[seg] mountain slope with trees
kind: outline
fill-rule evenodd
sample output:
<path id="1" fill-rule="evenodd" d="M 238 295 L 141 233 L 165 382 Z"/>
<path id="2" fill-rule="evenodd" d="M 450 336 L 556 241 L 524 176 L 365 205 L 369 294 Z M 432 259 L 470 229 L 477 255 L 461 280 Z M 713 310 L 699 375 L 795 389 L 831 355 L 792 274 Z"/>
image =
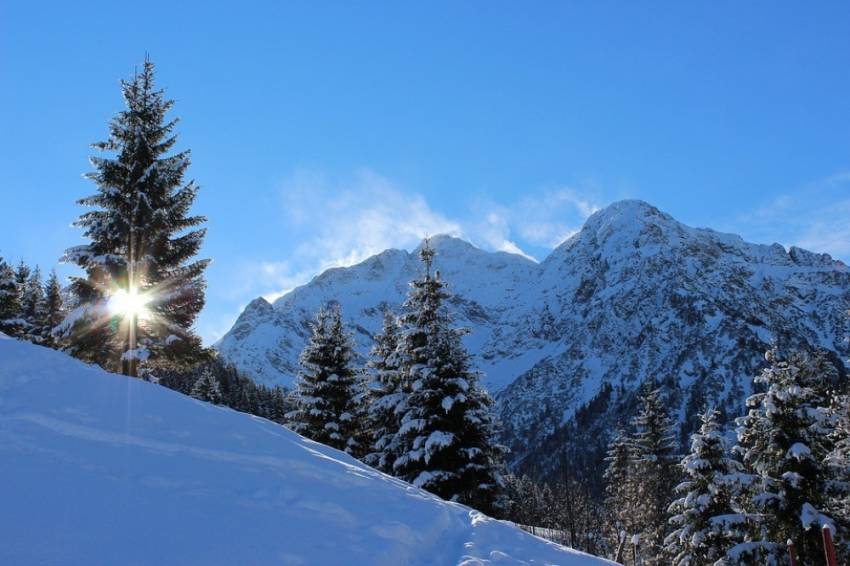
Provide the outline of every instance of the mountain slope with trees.
<path id="1" fill-rule="evenodd" d="M 850 332 L 850 269 L 840 261 L 801 249 L 747 243 L 738 236 L 685 226 L 644 201 L 621 201 L 593 214 L 579 231 L 538 264 L 518 255 L 486 252 L 456 238 L 441 236 L 430 239 L 435 251 L 434 265 L 449 283 L 453 297 L 447 305 L 458 325 L 472 329 L 463 341 L 496 401 L 513 467 L 542 477 L 555 471 L 564 460 L 588 469 L 588 474 L 600 477 L 606 442 L 635 415 L 639 387 L 650 378 L 657 381 L 678 420 L 678 441 L 684 448 L 689 434 L 699 426 L 699 414 L 707 403 L 719 409 L 722 423 L 742 413 L 765 352 L 775 344 L 788 348 L 822 347 L 841 368 L 850 355 L 846 337 Z M 217 346 L 223 357 L 259 382 L 291 387 L 300 353 L 309 335 L 309 322 L 322 304 L 339 303 L 353 332 L 355 357 L 365 360 L 388 309 L 399 313 L 409 282 L 417 276 L 417 252 L 388 250 L 352 267 L 330 269 L 271 304 L 260 298 L 251 303 Z"/>

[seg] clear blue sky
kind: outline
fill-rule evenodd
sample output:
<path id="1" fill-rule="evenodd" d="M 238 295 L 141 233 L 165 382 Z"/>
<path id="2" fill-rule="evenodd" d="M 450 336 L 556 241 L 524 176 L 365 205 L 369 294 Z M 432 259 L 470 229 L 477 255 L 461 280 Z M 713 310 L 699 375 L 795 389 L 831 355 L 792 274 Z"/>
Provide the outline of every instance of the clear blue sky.
<path id="1" fill-rule="evenodd" d="M 844 2 L 326 2 L 241 2 L 226 9 L 207 2 L 149 2 L 49 3 L 0 1 L 0 188 L 2 199 L 1 255 L 53 268 L 65 247 L 81 243 L 80 232 L 69 225 L 82 210 L 73 202 L 94 189 L 81 175 L 88 170 L 89 143 L 105 138 L 108 119 L 122 107 L 118 85 L 149 52 L 181 119 L 179 147 L 194 151 L 190 174 L 203 186 L 195 210 L 211 219 L 204 254 L 210 258 L 208 304 L 197 327 L 208 342 L 221 335 L 248 300 L 261 294 L 272 297 L 329 265 L 349 263 L 387 246 L 411 248 L 422 234 L 446 231 L 462 235 L 488 249 L 520 249 L 540 259 L 594 209 L 626 196 L 647 200 L 686 223 L 737 232 L 754 241 L 801 245 L 848 260 L 850 251 L 850 3 Z"/>

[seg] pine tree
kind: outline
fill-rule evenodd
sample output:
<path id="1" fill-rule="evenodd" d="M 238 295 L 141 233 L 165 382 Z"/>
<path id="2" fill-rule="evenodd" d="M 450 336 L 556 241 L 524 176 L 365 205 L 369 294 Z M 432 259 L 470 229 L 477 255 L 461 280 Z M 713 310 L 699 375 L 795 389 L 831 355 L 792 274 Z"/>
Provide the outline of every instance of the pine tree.
<path id="1" fill-rule="evenodd" d="M 634 517 L 635 527 L 640 543 L 642 562 L 647 565 L 670 564 L 663 552 L 663 544 L 667 529 L 667 509 L 678 478 L 676 448 L 676 434 L 667 412 L 659 389 L 649 389 L 641 396 L 642 410 L 634 419 L 635 432 L 631 447 L 633 468 L 635 507 Z"/>
<path id="2" fill-rule="evenodd" d="M 41 333 L 43 344 L 50 346 L 55 346 L 56 342 L 52 331 L 57 328 L 64 318 L 64 306 L 61 286 L 55 270 L 52 270 L 45 284 L 44 291 L 44 304 Z"/>
<path id="3" fill-rule="evenodd" d="M 22 259 L 15 270 L 14 277 L 19 296 L 22 297 L 25 292 L 32 270 L 28 267 Z M 23 310 L 23 297 L 21 300 Z"/>
<path id="4" fill-rule="evenodd" d="M 399 333 L 398 324 L 394 315 L 387 310 L 384 317 L 382 332 L 375 337 L 375 343 L 370 353 L 370 359 L 368 363 L 371 378 L 370 383 L 367 421 L 372 439 L 371 449 L 364 459 L 366 463 L 388 473 L 392 473 L 394 461 L 399 454 L 399 447 L 396 441 L 396 433 L 399 429 L 401 414 L 404 410 L 404 404 L 409 393 L 403 386 L 398 365 L 398 355 Z"/>
<path id="5" fill-rule="evenodd" d="M 498 511 L 503 483 L 500 472 L 501 448 L 494 444 L 494 421 L 491 413 L 492 401 L 479 384 L 479 373 L 472 368 L 468 354 L 461 342 L 462 330 L 450 328 L 450 320 L 441 303 L 449 296 L 438 273 L 432 274 L 431 270 L 434 253 L 426 241 L 420 253 L 425 269 L 422 277 L 412 282 L 401 321 L 403 330 L 398 348 L 401 380 L 410 391 L 400 422 L 397 441 L 401 450 L 393 465 L 394 474 L 447 500 L 459 501 L 491 514 Z"/>
<path id="6" fill-rule="evenodd" d="M 219 382 L 211 369 L 207 368 L 202 372 L 200 376 L 195 382 L 191 391 L 191 396 L 197 399 L 215 404 L 221 404 L 223 399 Z"/>
<path id="7" fill-rule="evenodd" d="M 302 367 L 296 386 L 296 409 L 287 415 L 291 428 L 306 437 L 352 454 L 358 453 L 362 448 L 358 445 L 358 426 L 355 417 L 357 410 L 357 373 L 351 366 L 352 349 L 351 338 L 344 328 L 339 307 L 320 309 L 310 340 L 301 354 L 300 362 Z"/>
<path id="8" fill-rule="evenodd" d="M 20 331 L 20 298 L 13 268 L 0 257 L 0 331 L 9 336 L 17 336 Z"/>
<path id="9" fill-rule="evenodd" d="M 29 280 L 32 272 L 22 259 L 14 271 L 15 300 L 17 307 L 14 324 L 11 325 L 12 335 L 21 338 L 28 339 L 31 328 L 28 320 L 27 313 L 30 307 L 27 303 L 27 299 L 26 295 Z"/>
<path id="10" fill-rule="evenodd" d="M 45 302 L 44 291 L 42 282 L 40 269 L 36 267 L 30 271 L 21 291 L 21 315 L 27 324 L 27 329 L 24 337 L 28 340 L 35 343 L 41 343 L 43 339 L 43 329 Z"/>
<path id="11" fill-rule="evenodd" d="M 669 512 L 673 515 L 669 522 L 675 527 L 665 540 L 667 552 L 674 566 L 712 565 L 723 558 L 736 539 L 737 532 L 743 527 L 744 516 L 732 510 L 732 496 L 737 492 L 738 476 L 742 470 L 741 463 L 729 456 L 729 448 L 718 422 L 719 411 L 709 410 L 700 415 L 701 423 L 700 429 L 691 436 L 691 451 L 681 460 L 681 467 L 687 479 L 675 488 L 681 496 L 670 505 Z"/>
<path id="12" fill-rule="evenodd" d="M 830 475 L 840 488 L 832 490 L 828 504 L 828 513 L 834 517 L 840 528 L 845 533 L 850 532 L 850 488 L 846 486 L 846 481 L 850 476 L 850 395 L 837 393 L 834 397 L 832 405 L 832 415 L 835 420 L 835 429 L 831 439 L 834 445 L 833 449 L 828 458 Z M 838 544 L 842 545 L 842 551 L 846 556 L 850 556 L 850 535 L 843 540 L 838 540 Z"/>
<path id="13" fill-rule="evenodd" d="M 371 380 L 364 370 L 357 370 L 354 386 L 354 396 L 352 400 L 352 409 L 353 421 L 351 447 L 347 452 L 357 459 L 365 462 L 368 455 L 372 453 L 374 444 L 373 431 L 370 425 L 370 412 L 372 400 Z"/>
<path id="14" fill-rule="evenodd" d="M 730 550 L 730 560 L 748 564 L 787 563 L 785 543 L 789 539 L 795 542 L 800 564 L 812 564 L 822 559 L 821 528 L 823 524 L 842 526 L 827 514 L 831 494 L 847 491 L 848 477 L 838 478 L 832 476 L 828 458 L 833 449 L 835 420 L 829 409 L 831 390 L 841 383 L 836 369 L 823 353 L 808 355 L 795 353 L 783 361 L 773 349 L 765 355 L 769 365 L 755 379 L 755 383 L 766 388 L 765 392 L 752 395 L 747 401 L 748 414 L 738 419 L 738 451 L 748 472 L 752 474 L 750 484 L 742 500 L 743 507 L 755 517 L 745 541 Z M 846 530 L 840 527 L 836 537 L 840 547 L 846 539 Z"/>
<path id="15" fill-rule="evenodd" d="M 154 86 L 154 64 L 146 58 L 141 72 L 121 85 L 126 106 L 111 122 L 109 139 L 93 146 L 111 156 L 91 158 L 96 170 L 86 176 L 97 185 L 97 193 L 77 202 L 95 209 L 83 214 L 77 221 L 89 243 L 66 250 L 64 260 L 77 265 L 85 271 L 85 277 L 73 277 L 71 287 L 76 301 L 61 328 L 74 355 L 112 370 L 120 370 L 129 375 L 137 375 L 140 363 L 149 366 L 164 366 L 195 362 L 201 353 L 200 342 L 190 327 L 203 306 L 205 285 L 203 274 L 208 260 L 192 261 L 201 245 L 205 229 L 192 229 L 205 221 L 204 217 L 188 215 L 199 189 L 192 181 L 184 185 L 183 178 L 190 163 L 189 150 L 167 155 L 177 141 L 173 133 L 177 120 L 165 118 L 174 103 Z"/>
<path id="16" fill-rule="evenodd" d="M 628 536 L 637 532 L 637 526 L 635 522 L 635 513 L 637 501 L 636 494 L 636 480 L 634 473 L 632 450 L 633 439 L 623 431 L 619 429 L 609 445 L 605 460 L 607 464 L 603 477 L 605 485 L 605 505 L 610 515 L 614 518 L 613 535 L 614 546 L 618 549 L 615 553 L 615 560 L 622 559 L 622 546 L 624 541 L 628 540 Z"/>

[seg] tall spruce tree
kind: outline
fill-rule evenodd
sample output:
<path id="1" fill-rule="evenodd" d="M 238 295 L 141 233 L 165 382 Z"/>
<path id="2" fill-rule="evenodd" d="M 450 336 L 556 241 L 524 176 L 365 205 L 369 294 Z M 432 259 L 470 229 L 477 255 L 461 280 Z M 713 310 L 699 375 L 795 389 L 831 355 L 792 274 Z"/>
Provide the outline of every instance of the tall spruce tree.
<path id="1" fill-rule="evenodd" d="M 783 360 L 774 349 L 766 354 L 768 365 L 755 379 L 755 384 L 767 388 L 764 392 L 754 394 L 747 400 L 748 414 L 738 419 L 738 451 L 747 470 L 752 476 L 741 504 L 754 518 L 744 541 L 730 550 L 729 557 L 733 563 L 756 564 L 787 563 L 786 540 L 795 542 L 800 564 L 813 564 L 822 559 L 821 527 L 825 524 L 841 526 L 828 512 L 831 496 L 848 490 L 848 477 L 833 477 L 827 456 L 833 451 L 835 420 L 829 409 L 832 390 L 843 385 L 836 368 L 823 353 L 807 354 L 795 353 Z M 836 538 L 842 548 L 847 536 L 845 529 L 839 527 Z"/>
<path id="2" fill-rule="evenodd" d="M 835 430 L 832 436 L 834 447 L 828 459 L 832 478 L 847 480 L 850 476 L 850 395 L 838 393 L 834 397 L 832 409 L 835 420 Z M 831 493 L 828 508 L 829 514 L 834 517 L 840 528 L 846 533 L 850 533 L 850 489 L 846 489 L 846 483 L 845 488 L 835 490 Z M 850 556 L 850 535 L 837 543 L 843 546 L 841 550 L 845 556 Z"/>
<path id="3" fill-rule="evenodd" d="M 30 273 L 26 280 L 21 291 L 21 315 L 27 324 L 27 329 L 24 337 L 28 340 L 35 343 L 41 343 L 43 340 L 43 334 L 45 306 L 45 299 L 43 286 L 40 269 L 36 266 Z"/>
<path id="4" fill-rule="evenodd" d="M 351 337 L 344 327 L 339 306 L 320 309 L 313 327 L 313 333 L 300 358 L 302 368 L 295 389 L 296 408 L 287 415 L 291 428 L 306 437 L 351 454 L 356 454 L 363 448 L 358 445 L 360 423 L 355 418 L 358 412 L 358 376 L 356 370 L 351 367 L 352 349 Z"/>
<path id="5" fill-rule="evenodd" d="M 28 265 L 22 260 L 20 260 L 18 266 L 16 267 L 14 277 L 16 285 L 18 289 L 19 296 L 22 296 L 25 290 L 32 271 Z"/>
<path id="6" fill-rule="evenodd" d="M 399 454 L 399 447 L 396 441 L 396 433 L 400 425 L 400 420 L 409 391 L 403 385 L 398 364 L 399 327 L 396 318 L 391 312 L 387 311 L 384 316 L 382 332 L 375 336 L 375 342 L 368 363 L 370 383 L 367 421 L 372 440 L 371 449 L 363 459 L 366 463 L 388 473 L 392 473 L 394 460 Z"/>
<path id="7" fill-rule="evenodd" d="M 494 422 L 491 412 L 492 400 L 479 384 L 479 374 L 471 365 L 468 353 L 460 341 L 464 331 L 450 327 L 450 320 L 443 307 L 443 301 L 449 296 L 438 273 L 431 272 L 434 251 L 426 240 L 419 253 L 425 269 L 423 275 L 412 282 L 401 319 L 402 331 L 398 349 L 402 382 L 410 389 L 398 431 L 400 454 L 393 463 L 394 474 L 447 500 L 459 501 L 491 514 L 499 511 L 503 483 L 500 471 L 502 449 L 494 443 Z"/>
<path id="8" fill-rule="evenodd" d="M 664 554 L 664 539 L 667 532 L 668 508 L 673 490 L 678 481 L 676 433 L 661 396 L 661 389 L 647 388 L 641 397 L 641 410 L 634 420 L 635 433 L 631 444 L 633 468 L 635 506 L 634 519 L 643 563 L 647 566 L 669 564 L 669 560 Z"/>
<path id="9" fill-rule="evenodd" d="M 636 516 L 635 512 L 637 503 L 636 484 L 638 480 L 634 475 L 634 466 L 632 450 L 633 439 L 623 430 L 619 430 L 610 443 L 605 460 L 607 464 L 603 477 L 605 486 L 605 505 L 610 515 L 614 520 L 611 539 L 616 550 L 614 554 L 614 560 L 622 560 L 623 545 L 631 536 L 637 532 Z"/>
<path id="10" fill-rule="evenodd" d="M 739 532 L 744 526 L 745 516 L 732 509 L 732 498 L 737 492 L 742 464 L 730 456 L 727 442 L 718 422 L 720 413 L 715 410 L 709 410 L 700 415 L 701 428 L 691 436 L 691 451 L 680 461 L 686 480 L 675 488 L 681 497 L 670 505 L 669 511 L 672 515 L 670 522 L 674 528 L 665 541 L 667 551 L 673 566 L 711 565 L 724 558 L 728 549 L 735 544 Z"/>
<path id="11" fill-rule="evenodd" d="M 44 293 L 44 308 L 41 333 L 43 344 L 50 346 L 56 346 L 56 341 L 52 331 L 62 322 L 64 315 L 64 305 L 61 285 L 55 270 L 52 270 L 45 284 Z"/>
<path id="12" fill-rule="evenodd" d="M 205 282 L 202 275 L 209 260 L 193 260 L 200 248 L 205 229 L 194 229 L 206 220 L 202 217 L 188 213 L 199 191 L 193 180 L 184 184 L 183 177 L 190 163 L 188 150 L 168 155 L 177 140 L 173 132 L 178 120 L 166 117 L 173 104 L 154 84 L 154 64 L 146 58 L 141 72 L 121 85 L 126 108 L 111 121 L 108 140 L 93 145 L 108 156 L 91 158 L 95 171 L 86 176 L 98 186 L 96 194 L 78 201 L 81 205 L 94 208 L 78 218 L 76 225 L 82 228 L 89 243 L 68 249 L 63 259 L 82 268 L 86 276 L 73 278 L 71 287 L 76 303 L 61 328 L 74 355 L 112 370 L 120 370 L 129 375 L 137 375 L 140 364 L 170 366 L 196 361 L 200 352 L 200 341 L 190 328 L 204 304 Z"/>
<path id="13" fill-rule="evenodd" d="M 31 306 L 27 304 L 27 299 L 26 294 L 29 280 L 32 272 L 22 259 L 14 270 L 14 279 L 16 300 L 18 309 L 16 316 L 16 321 L 12 329 L 14 336 L 27 339 L 31 330 L 30 323 L 27 316 L 27 312 Z"/>
<path id="14" fill-rule="evenodd" d="M 17 285 L 16 285 L 14 269 L 0 257 L 0 331 L 10 336 L 14 336 L 18 335 L 20 328 L 20 298 Z"/>

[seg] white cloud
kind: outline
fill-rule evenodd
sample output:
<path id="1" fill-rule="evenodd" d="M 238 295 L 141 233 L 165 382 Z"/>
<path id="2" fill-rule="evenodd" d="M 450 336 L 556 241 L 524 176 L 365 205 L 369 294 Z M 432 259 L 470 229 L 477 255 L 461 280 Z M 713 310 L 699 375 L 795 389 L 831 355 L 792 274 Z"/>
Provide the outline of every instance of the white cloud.
<path id="1" fill-rule="evenodd" d="M 298 172 L 283 186 L 285 212 L 305 237 L 294 253 L 299 264 L 313 263 L 316 272 L 332 267 L 352 265 L 388 248 L 408 249 L 418 244 L 425 235 L 445 234 L 464 236 L 460 224 L 433 210 L 421 195 L 406 193 L 381 176 L 367 170 L 361 170 L 351 182 L 333 182 L 318 173 Z"/>

